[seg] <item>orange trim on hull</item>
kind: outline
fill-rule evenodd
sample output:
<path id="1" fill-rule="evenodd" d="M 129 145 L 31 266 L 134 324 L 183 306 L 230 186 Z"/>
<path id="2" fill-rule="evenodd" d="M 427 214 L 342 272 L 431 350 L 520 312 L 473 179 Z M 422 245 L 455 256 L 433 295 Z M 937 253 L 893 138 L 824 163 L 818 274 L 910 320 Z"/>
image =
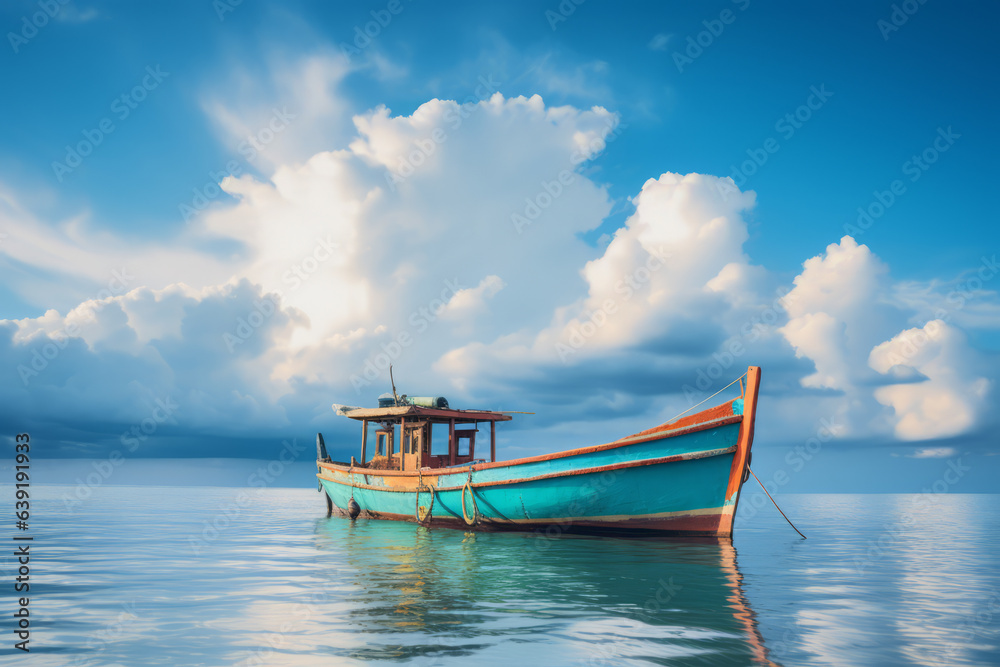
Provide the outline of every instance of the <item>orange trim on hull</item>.
<path id="1" fill-rule="evenodd" d="M 537 481 L 554 478 L 605 472 L 629 468 L 698 459 L 729 454 L 735 452 L 736 446 L 724 448 L 669 456 L 650 459 L 644 459 L 600 466 L 542 474 L 530 477 L 468 483 L 473 488 L 481 488 Z M 380 486 L 365 484 L 359 484 L 353 481 L 340 480 L 322 475 L 316 474 L 319 479 L 347 486 L 372 490 L 395 492 L 415 492 L 417 486 Z M 449 491 L 460 490 L 464 486 L 444 487 L 438 487 L 434 484 L 436 491 Z M 459 470 L 455 473 L 463 474 L 464 470 Z M 353 475 L 358 473 L 347 473 Z"/>
<path id="2" fill-rule="evenodd" d="M 548 454 L 496 462 L 476 464 L 471 467 L 474 471 L 539 462 L 622 447 L 666 438 L 675 437 L 718 427 L 743 422 L 743 415 L 731 415 L 680 428 L 667 430 L 670 424 L 657 427 L 651 433 L 643 432 L 610 443 L 574 449 Z M 467 471 L 468 467 L 424 469 L 416 471 L 380 470 L 317 461 L 319 467 L 357 474 L 390 477 L 396 476 L 413 477 L 421 475 L 425 478 L 435 476 L 455 474 Z M 711 413 L 718 408 L 714 408 L 697 414 Z M 731 414 L 731 401 L 727 404 Z"/>
<path id="3" fill-rule="evenodd" d="M 731 500 L 735 496 L 732 512 L 726 517 L 719 529 L 719 536 L 732 536 L 732 526 L 738 504 L 743 480 L 753 442 L 755 423 L 755 415 L 760 383 L 761 371 L 760 367 L 752 366 L 748 368 L 746 389 L 744 400 L 743 419 L 741 425 L 737 449 L 731 468 L 726 494 L 726 501 Z"/>
<path id="4" fill-rule="evenodd" d="M 630 437 L 650 435 L 673 429 L 684 428 L 692 425 L 733 416 L 732 407 L 733 399 L 714 407 L 706 409 L 702 411 L 677 420 L 673 422 L 668 422 L 652 428 L 644 430 Z"/>

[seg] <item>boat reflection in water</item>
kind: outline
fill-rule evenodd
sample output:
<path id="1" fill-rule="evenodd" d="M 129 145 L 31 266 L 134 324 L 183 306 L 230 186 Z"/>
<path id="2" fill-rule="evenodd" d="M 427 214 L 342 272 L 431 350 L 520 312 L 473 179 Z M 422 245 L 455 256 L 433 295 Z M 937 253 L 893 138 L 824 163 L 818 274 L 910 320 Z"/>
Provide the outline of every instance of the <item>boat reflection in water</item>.
<path id="1" fill-rule="evenodd" d="M 735 549 L 728 539 L 706 538 L 624 539 L 566 535 L 555 537 L 529 533 L 470 533 L 431 529 L 401 523 L 359 520 L 355 524 L 338 517 L 316 521 L 316 548 L 335 552 L 337 566 L 322 574 L 349 599 L 336 630 L 352 632 L 364 643 L 333 651 L 335 655 L 365 663 L 385 661 L 432 665 L 474 661 L 480 664 L 570 664 L 773 665 L 742 586 Z"/>

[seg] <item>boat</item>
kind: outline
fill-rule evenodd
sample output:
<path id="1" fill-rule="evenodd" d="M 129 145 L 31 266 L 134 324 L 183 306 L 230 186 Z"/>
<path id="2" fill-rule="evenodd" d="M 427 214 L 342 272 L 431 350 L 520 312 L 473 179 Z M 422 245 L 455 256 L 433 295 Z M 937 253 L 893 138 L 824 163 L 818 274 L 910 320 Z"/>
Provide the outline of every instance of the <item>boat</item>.
<path id="1" fill-rule="evenodd" d="M 761 370 L 753 365 L 728 387 L 740 383 L 740 396 L 608 443 L 517 459 L 496 460 L 496 423 L 512 420 L 512 413 L 484 410 L 454 409 L 441 397 L 410 398 L 393 394 L 380 398 L 378 408 L 333 407 L 338 413 L 362 423 L 361 458 L 336 463 L 329 458 L 322 434 L 317 434 L 318 488 L 325 493 L 329 515 L 414 522 L 426 526 L 478 531 L 503 530 L 542 531 L 546 534 L 576 533 L 731 537 L 741 488 L 748 477 Z M 489 459 L 476 457 L 477 433 L 489 424 Z M 372 456 L 368 458 L 370 426 L 375 426 Z"/>

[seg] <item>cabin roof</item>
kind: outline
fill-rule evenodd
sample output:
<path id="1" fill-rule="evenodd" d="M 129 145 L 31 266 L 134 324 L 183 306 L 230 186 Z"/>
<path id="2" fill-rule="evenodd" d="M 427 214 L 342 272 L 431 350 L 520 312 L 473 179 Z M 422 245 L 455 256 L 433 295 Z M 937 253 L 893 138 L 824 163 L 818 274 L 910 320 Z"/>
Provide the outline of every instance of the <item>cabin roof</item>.
<path id="1" fill-rule="evenodd" d="M 358 408 L 339 412 L 352 419 L 359 420 L 387 421 L 413 417 L 446 420 L 454 419 L 458 423 L 510 421 L 512 416 L 504 413 L 484 410 L 466 410 L 431 408 L 408 405 L 403 406 L 380 408 Z"/>

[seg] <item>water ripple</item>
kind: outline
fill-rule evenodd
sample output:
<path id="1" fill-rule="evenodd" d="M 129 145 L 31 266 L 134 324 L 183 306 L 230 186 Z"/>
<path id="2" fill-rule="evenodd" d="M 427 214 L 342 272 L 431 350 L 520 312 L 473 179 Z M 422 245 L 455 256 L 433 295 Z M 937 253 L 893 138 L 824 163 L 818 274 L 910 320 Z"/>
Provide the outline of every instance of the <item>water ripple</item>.
<path id="1" fill-rule="evenodd" d="M 801 542 L 777 516 L 758 515 L 737 533 L 736 548 L 724 541 L 614 539 L 570 536 L 554 539 L 528 534 L 476 534 L 387 522 L 326 519 L 321 496 L 310 490 L 262 490 L 240 499 L 238 489 L 115 487 L 99 489 L 70 516 L 61 500 L 65 487 L 38 487 L 35 498 L 32 555 L 32 655 L 45 665 L 370 665 L 532 664 L 565 665 L 998 665 L 1000 503 L 996 496 L 946 496 L 927 507 L 912 496 L 785 496 L 783 503 L 810 539 Z M 8 644 L 0 648 L 0 662 L 12 664 L 24 658 Z M 4 575 L 10 582 L 11 559 L 3 557 Z"/>

